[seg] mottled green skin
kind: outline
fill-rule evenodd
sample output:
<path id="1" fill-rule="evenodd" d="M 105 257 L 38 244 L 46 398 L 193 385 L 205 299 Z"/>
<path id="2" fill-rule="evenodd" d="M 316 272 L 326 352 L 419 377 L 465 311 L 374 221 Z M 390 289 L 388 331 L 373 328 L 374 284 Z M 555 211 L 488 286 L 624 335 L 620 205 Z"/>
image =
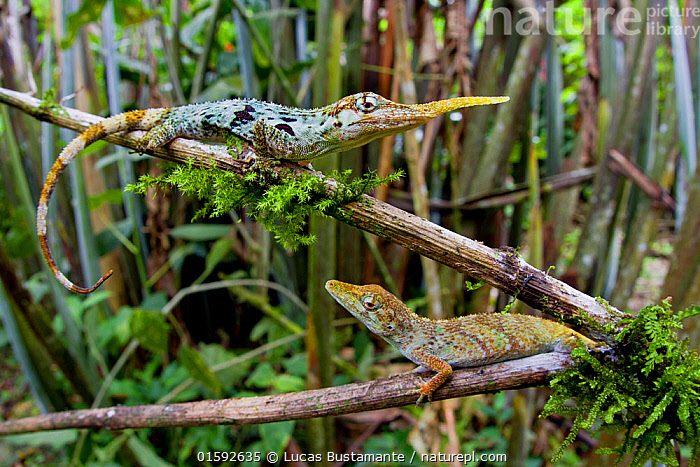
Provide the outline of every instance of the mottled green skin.
<path id="1" fill-rule="evenodd" d="M 396 103 L 372 92 L 363 92 L 348 96 L 330 105 L 316 109 L 300 109 L 254 100 L 239 99 L 188 105 L 172 109 L 144 138 L 150 148 L 158 147 L 178 136 L 205 139 L 232 134 L 253 144 L 256 153 L 259 157 L 297 161 L 308 161 L 333 152 L 339 152 L 363 145 L 375 139 L 414 128 L 443 113 L 469 106 L 493 104 L 507 101 L 508 97 L 462 97 L 422 104 L 408 105 Z"/>
<path id="2" fill-rule="evenodd" d="M 407 358 L 417 364 L 438 372 L 428 383 L 422 384 L 420 402 L 424 396 L 430 397 L 452 374 L 452 366 L 468 367 L 515 359 L 556 350 L 571 350 L 580 339 L 589 347 L 599 346 L 595 342 L 561 324 L 529 315 L 518 314 L 478 313 L 451 319 L 433 320 L 417 315 L 392 294 L 377 285 L 359 286 L 332 280 L 326 283 L 326 289 L 341 305 L 362 322 L 374 333 L 380 336 L 398 350 Z"/>
<path id="3" fill-rule="evenodd" d="M 68 144 L 57 158 L 44 183 L 37 210 L 37 232 L 42 251 L 51 270 L 62 285 L 73 292 L 90 294 L 112 274 L 111 270 L 90 288 L 78 287 L 61 273 L 53 260 L 46 238 L 46 218 L 50 197 L 60 175 L 71 161 L 88 145 L 111 134 L 132 130 L 147 130 L 140 146 L 146 149 L 155 149 L 166 144 L 177 137 L 200 139 L 213 139 L 233 135 L 251 144 L 260 160 L 282 159 L 301 162 L 308 161 L 332 152 L 339 152 L 363 145 L 374 139 L 414 128 L 443 113 L 463 107 L 492 104 L 507 101 L 508 97 L 462 97 L 424 104 L 406 105 L 393 102 L 371 92 L 365 92 L 348 96 L 335 103 L 319 109 L 298 109 L 256 100 L 240 99 L 201 103 L 172 108 L 137 110 L 116 115 L 92 126 Z"/>

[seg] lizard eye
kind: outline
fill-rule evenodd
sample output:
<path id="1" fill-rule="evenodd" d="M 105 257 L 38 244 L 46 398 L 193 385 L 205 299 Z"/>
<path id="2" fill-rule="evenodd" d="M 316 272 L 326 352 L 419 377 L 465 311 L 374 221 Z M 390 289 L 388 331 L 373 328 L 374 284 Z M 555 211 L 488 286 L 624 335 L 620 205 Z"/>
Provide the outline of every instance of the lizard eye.
<path id="1" fill-rule="evenodd" d="M 379 301 L 376 300 L 374 296 L 370 295 L 365 295 L 361 300 L 364 307 L 369 311 L 376 310 L 380 305 Z"/>
<path id="2" fill-rule="evenodd" d="M 355 105 L 356 109 L 364 113 L 369 113 L 373 111 L 377 108 L 378 102 L 377 98 L 372 95 L 364 95 L 356 99 Z"/>

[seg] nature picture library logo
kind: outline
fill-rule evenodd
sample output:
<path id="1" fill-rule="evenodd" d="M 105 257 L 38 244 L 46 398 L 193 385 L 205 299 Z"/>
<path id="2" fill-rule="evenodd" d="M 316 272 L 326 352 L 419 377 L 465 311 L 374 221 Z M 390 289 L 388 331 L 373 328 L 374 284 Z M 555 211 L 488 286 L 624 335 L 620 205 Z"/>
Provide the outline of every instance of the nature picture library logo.
<path id="1" fill-rule="evenodd" d="M 668 5 L 652 7 L 642 10 L 629 6 L 618 9 L 611 7 L 588 8 L 556 7 L 552 0 L 548 0 L 543 9 L 534 7 L 523 7 L 514 12 L 505 7 L 495 8 L 491 13 L 491 18 L 495 20 L 487 22 L 485 33 L 489 35 L 494 34 L 494 25 L 503 23 L 503 34 L 535 35 L 543 33 L 551 35 L 578 35 L 603 34 L 605 29 L 602 25 L 609 24 L 616 35 L 632 36 L 644 33 L 651 35 L 681 35 L 688 38 L 697 38 L 700 31 L 700 21 L 690 21 L 691 18 L 700 18 L 700 7 L 680 7 L 676 5 Z M 594 32 L 594 24 L 598 25 Z"/>

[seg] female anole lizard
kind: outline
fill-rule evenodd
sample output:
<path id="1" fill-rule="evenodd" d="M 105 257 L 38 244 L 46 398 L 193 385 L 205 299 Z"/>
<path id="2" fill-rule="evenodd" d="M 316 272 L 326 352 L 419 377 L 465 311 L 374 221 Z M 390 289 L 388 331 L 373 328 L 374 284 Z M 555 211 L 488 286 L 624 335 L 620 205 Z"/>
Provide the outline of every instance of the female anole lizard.
<path id="1" fill-rule="evenodd" d="M 236 99 L 187 105 L 178 107 L 129 111 L 109 118 L 92 126 L 73 140 L 64 148 L 48 174 L 42 190 L 37 210 L 37 232 L 41 248 L 49 267 L 60 283 L 73 292 L 90 294 L 112 274 L 111 270 L 89 288 L 77 287 L 59 271 L 51 255 L 46 238 L 46 218 L 49 200 L 58 178 L 67 166 L 84 148 L 107 135 L 130 130 L 147 130 L 141 145 L 146 149 L 154 149 L 166 144 L 176 137 L 200 139 L 215 139 L 229 135 L 237 136 L 252 145 L 257 156 L 264 159 L 282 159 L 300 162 L 308 161 L 332 152 L 341 152 L 363 145 L 375 139 L 412 129 L 444 113 L 470 106 L 494 104 L 508 101 L 509 97 L 461 97 L 422 104 L 407 105 L 394 102 L 368 91 L 348 96 L 325 107 L 314 109 L 298 109 L 256 100 Z"/>
<path id="2" fill-rule="evenodd" d="M 571 351 L 581 340 L 588 348 L 598 348 L 600 344 L 556 322 L 525 314 L 477 313 L 451 319 L 433 320 L 417 315 L 396 297 L 378 285 L 353 285 L 330 279 L 325 286 L 335 300 L 375 333 L 401 352 L 405 357 L 417 364 L 437 372 L 427 383 L 419 384 L 420 394 L 416 406 L 427 396 L 429 400 L 434 392 L 452 375 L 452 367 L 468 367 L 521 358 L 532 355 L 552 351 Z"/>

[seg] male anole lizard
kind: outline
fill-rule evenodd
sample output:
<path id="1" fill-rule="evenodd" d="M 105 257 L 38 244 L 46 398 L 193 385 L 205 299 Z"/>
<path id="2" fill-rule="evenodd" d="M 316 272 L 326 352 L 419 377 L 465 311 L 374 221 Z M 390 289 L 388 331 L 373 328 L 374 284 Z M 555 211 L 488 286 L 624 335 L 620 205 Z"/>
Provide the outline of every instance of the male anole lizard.
<path id="1" fill-rule="evenodd" d="M 515 359 L 546 352 L 572 350 L 580 339 L 588 348 L 595 348 L 601 345 L 558 323 L 533 316 L 521 314 L 477 313 L 451 319 L 433 320 L 417 315 L 396 297 L 378 285 L 367 285 L 361 286 L 330 280 L 325 285 L 326 289 L 338 302 L 372 331 L 397 349 L 407 358 L 415 363 L 438 373 L 426 383 L 420 385 L 420 395 L 417 405 L 427 396 L 429 400 L 434 392 L 452 375 L 452 367 L 469 367 Z"/>
<path id="2" fill-rule="evenodd" d="M 330 105 L 315 109 L 300 109 L 254 100 L 236 99 L 187 105 L 173 108 L 162 108 L 130 111 L 109 118 L 92 126 L 73 140 L 64 148 L 48 174 L 42 190 L 37 210 L 37 232 L 41 248 L 49 267 L 60 283 L 73 292 L 89 294 L 111 276 L 111 270 L 89 288 L 78 287 L 63 275 L 54 262 L 46 240 L 46 218 L 49 200 L 59 176 L 80 151 L 94 142 L 111 134 L 132 130 L 148 130 L 142 141 L 143 148 L 152 150 L 168 143 L 175 138 L 215 139 L 232 134 L 251 144 L 259 157 L 304 162 L 334 152 L 345 151 L 365 144 L 375 139 L 413 129 L 442 114 L 465 107 L 500 103 L 508 101 L 509 97 L 461 97 L 421 104 L 407 105 L 394 102 L 369 91 L 348 96 Z"/>

